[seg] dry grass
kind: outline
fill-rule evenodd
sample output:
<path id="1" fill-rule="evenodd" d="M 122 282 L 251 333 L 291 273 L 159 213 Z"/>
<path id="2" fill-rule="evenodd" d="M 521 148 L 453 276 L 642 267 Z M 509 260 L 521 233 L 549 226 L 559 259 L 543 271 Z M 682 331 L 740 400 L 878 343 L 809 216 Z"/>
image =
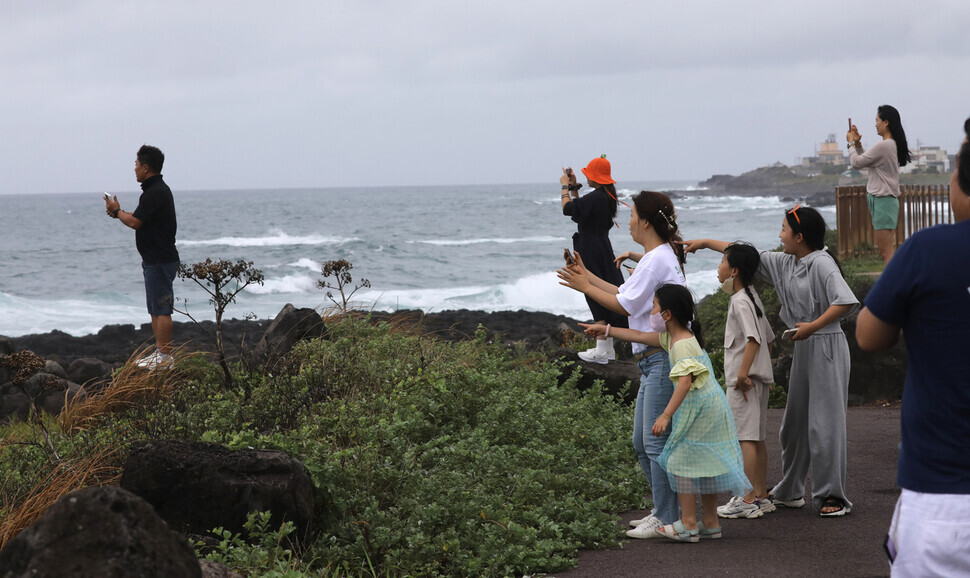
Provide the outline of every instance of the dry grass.
<path id="1" fill-rule="evenodd" d="M 132 354 L 128 361 L 102 390 L 94 394 L 85 396 L 77 396 L 67 401 L 59 419 L 62 431 L 66 433 L 72 433 L 85 430 L 98 421 L 100 417 L 119 412 L 139 404 L 154 402 L 168 395 L 179 378 L 178 364 L 191 354 L 179 349 L 172 350 L 172 355 L 175 360 L 174 369 L 162 372 L 148 372 L 135 364 L 148 350 L 140 349 Z"/>
<path id="2" fill-rule="evenodd" d="M 38 482 L 21 503 L 17 504 L 9 503 L 6 497 L 0 507 L 4 513 L 0 525 L 0 550 L 11 539 L 40 518 L 48 508 L 65 495 L 74 491 L 85 487 L 117 484 L 121 476 L 121 468 L 117 461 L 117 455 L 120 450 L 119 446 L 102 446 L 92 453 L 74 459 L 66 458 L 56 463 L 46 477 Z"/>
<path id="3" fill-rule="evenodd" d="M 85 446 L 60 460 L 52 456 L 49 469 L 22 499 L 11 498 L 5 491 L 0 502 L 0 548 L 25 528 L 37 521 L 50 506 L 67 494 L 85 487 L 118 484 L 122 471 L 121 461 L 126 449 L 122 435 L 93 447 Z M 175 358 L 174 370 L 150 373 L 138 367 L 135 362 L 148 351 L 143 349 L 135 352 L 104 388 L 90 395 L 80 395 L 68 400 L 58 419 L 62 435 L 73 435 L 91 428 L 103 418 L 115 413 L 129 409 L 139 404 L 152 404 L 168 394 L 180 379 L 178 364 L 191 354 L 177 350 L 172 353 Z M 18 444 L 25 432 L 21 432 L 4 441 Z"/>

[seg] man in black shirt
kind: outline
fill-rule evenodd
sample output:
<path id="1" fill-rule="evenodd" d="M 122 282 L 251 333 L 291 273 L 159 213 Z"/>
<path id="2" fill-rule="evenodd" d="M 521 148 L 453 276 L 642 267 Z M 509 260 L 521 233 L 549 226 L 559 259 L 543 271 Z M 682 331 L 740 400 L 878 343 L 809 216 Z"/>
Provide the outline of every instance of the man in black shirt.
<path id="1" fill-rule="evenodd" d="M 136 247 L 141 256 L 148 307 L 157 349 L 152 353 L 138 361 L 139 366 L 152 370 L 169 366 L 172 362 L 170 351 L 172 336 L 172 316 L 174 300 L 173 284 L 179 265 L 179 255 L 175 245 L 177 224 L 174 201 L 171 190 L 163 181 L 161 173 L 165 155 L 156 147 L 143 145 L 137 153 L 135 167 L 136 180 L 141 184 L 143 191 L 137 207 L 133 213 L 122 211 L 116 197 L 106 201 L 107 214 L 135 230 Z"/>

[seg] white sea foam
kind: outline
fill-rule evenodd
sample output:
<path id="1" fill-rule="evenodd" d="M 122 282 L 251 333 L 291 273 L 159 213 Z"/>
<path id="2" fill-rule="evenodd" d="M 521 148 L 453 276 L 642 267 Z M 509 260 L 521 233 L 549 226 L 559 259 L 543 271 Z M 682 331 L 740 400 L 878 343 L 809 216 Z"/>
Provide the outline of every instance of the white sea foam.
<path id="1" fill-rule="evenodd" d="M 692 291 L 696 300 L 699 301 L 704 297 L 713 293 L 719 290 L 720 284 L 717 280 L 717 269 L 711 270 L 704 270 L 688 272 L 686 276 L 688 288 Z"/>
<path id="2" fill-rule="evenodd" d="M 545 236 L 535 236 L 537 237 L 513 238 L 487 238 L 452 240 L 422 240 L 408 241 L 409 244 L 417 243 L 438 246 L 461 246 L 483 244 L 504 244 L 527 243 L 542 243 L 561 242 L 567 237 Z"/>
<path id="3" fill-rule="evenodd" d="M 280 278 L 272 279 L 265 279 L 263 285 L 250 285 L 243 290 L 246 292 L 255 295 L 286 294 L 297 294 L 308 293 L 312 291 L 319 291 L 317 284 L 317 278 L 305 275 L 287 275 Z"/>
<path id="4" fill-rule="evenodd" d="M 143 302 L 139 304 L 127 303 L 118 294 L 105 301 L 97 301 L 81 299 L 65 299 L 46 301 L 27 298 L 0 292 L 0 335 L 15 336 L 49 332 L 56 329 L 74 336 L 80 336 L 95 333 L 107 324 L 119 324 L 130 323 L 137 326 L 150 320 Z"/>
<path id="5" fill-rule="evenodd" d="M 360 292 L 355 295 L 355 301 L 366 304 L 366 308 L 385 311 L 400 309 L 419 309 L 429 312 L 456 309 L 467 309 L 487 311 L 525 310 L 530 311 L 543 311 L 579 319 L 588 319 L 590 314 L 586 301 L 582 294 L 560 285 L 555 272 L 544 272 L 491 286 L 468 286 L 445 288 L 397 290 Z M 714 269 L 687 273 L 688 286 L 698 300 L 718 290 L 719 286 Z"/>
<path id="6" fill-rule="evenodd" d="M 355 300 L 367 304 L 369 308 L 386 311 L 401 309 L 419 309 L 430 312 L 457 309 L 468 309 L 488 311 L 518 310 L 543 311 L 586 319 L 590 315 L 582 294 L 559 285 L 555 272 L 544 272 L 492 286 L 468 286 L 444 288 L 374 291 L 355 294 Z"/>
<path id="7" fill-rule="evenodd" d="M 778 196 L 718 196 L 716 197 L 689 197 L 689 202 L 675 202 L 678 211 L 691 212 L 700 211 L 704 213 L 733 213 L 748 212 L 753 210 L 768 211 L 774 211 L 789 208 L 790 203 L 783 201 Z"/>
<path id="8" fill-rule="evenodd" d="M 316 271 L 320 271 L 322 267 L 322 264 L 311 259 L 307 258 L 302 258 L 295 262 L 289 263 L 288 262 L 288 266 L 295 267 L 305 268 Z"/>
<path id="9" fill-rule="evenodd" d="M 261 247 L 307 245 L 338 245 L 358 241 L 357 237 L 334 237 L 317 235 L 299 236 L 292 236 L 282 232 L 276 232 L 269 235 L 257 237 L 223 237 L 205 240 L 180 240 L 177 244 L 181 246 L 219 246 L 242 247 Z"/>

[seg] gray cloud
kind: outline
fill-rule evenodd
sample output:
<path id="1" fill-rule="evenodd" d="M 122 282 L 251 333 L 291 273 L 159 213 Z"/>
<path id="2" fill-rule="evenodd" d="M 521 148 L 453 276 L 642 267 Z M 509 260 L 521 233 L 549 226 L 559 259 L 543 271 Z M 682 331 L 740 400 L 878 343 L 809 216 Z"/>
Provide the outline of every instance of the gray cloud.
<path id="1" fill-rule="evenodd" d="M 553 180 L 562 163 L 579 164 L 604 151 L 628 179 L 700 178 L 809 154 L 826 133 L 842 131 L 846 115 L 861 119 L 864 138 L 876 106 L 888 101 L 900 108 L 907 131 L 925 142 L 953 148 L 959 141 L 969 83 L 955 72 L 969 69 L 970 48 L 961 25 L 970 20 L 970 4 L 961 0 L 803 3 L 686 1 L 674 4 L 607 2 L 346 2 L 164 1 L 14 2 L 0 8 L 0 66 L 4 72 L 0 193 L 133 189 L 131 166 L 134 150 L 145 141 L 160 145 L 168 154 L 167 176 L 176 188 L 221 188 L 330 185 L 476 183 Z"/>

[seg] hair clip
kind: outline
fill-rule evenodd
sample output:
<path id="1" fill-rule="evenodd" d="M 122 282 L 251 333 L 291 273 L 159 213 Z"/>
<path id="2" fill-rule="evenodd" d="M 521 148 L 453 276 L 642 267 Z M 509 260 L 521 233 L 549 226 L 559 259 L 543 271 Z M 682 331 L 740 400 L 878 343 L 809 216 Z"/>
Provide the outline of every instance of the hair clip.
<path id="1" fill-rule="evenodd" d="M 667 223 L 669 228 L 673 228 L 675 226 L 674 222 L 676 218 L 676 214 L 672 214 L 669 218 L 662 209 L 658 209 L 659 215 L 663 217 Z"/>
<path id="2" fill-rule="evenodd" d="M 795 218 L 797 223 L 800 225 L 800 219 L 796 211 L 801 207 L 801 203 L 797 203 L 793 208 L 788 211 L 788 214 L 792 214 Z"/>

